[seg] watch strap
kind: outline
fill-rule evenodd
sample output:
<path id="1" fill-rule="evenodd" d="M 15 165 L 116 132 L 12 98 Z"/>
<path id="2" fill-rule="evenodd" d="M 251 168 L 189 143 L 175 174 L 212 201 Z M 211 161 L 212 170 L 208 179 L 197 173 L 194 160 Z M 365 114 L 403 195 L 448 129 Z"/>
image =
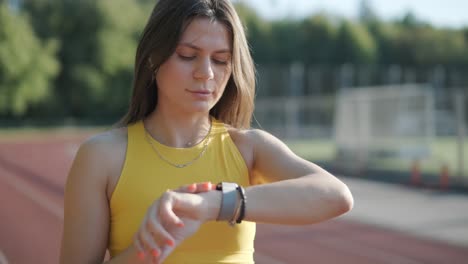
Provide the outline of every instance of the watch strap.
<path id="1" fill-rule="evenodd" d="M 217 221 L 231 221 L 236 210 L 237 196 L 238 196 L 237 191 L 237 186 L 239 186 L 235 183 L 226 182 L 222 182 L 217 185 L 216 189 L 222 191 L 222 199 L 219 213 L 217 219 Z"/>

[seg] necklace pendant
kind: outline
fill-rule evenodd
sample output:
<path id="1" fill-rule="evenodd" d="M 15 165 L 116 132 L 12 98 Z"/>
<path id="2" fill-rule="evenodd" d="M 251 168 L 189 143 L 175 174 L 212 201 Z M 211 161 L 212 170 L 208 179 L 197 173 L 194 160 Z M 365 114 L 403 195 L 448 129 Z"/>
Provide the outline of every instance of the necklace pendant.
<path id="1" fill-rule="evenodd" d="M 212 125 L 212 121 L 210 118 L 210 127 L 208 133 L 203 140 L 204 142 L 202 150 L 193 159 L 186 163 L 180 164 L 176 164 L 170 161 L 163 156 L 161 154 L 153 144 L 151 140 L 151 136 L 145 127 L 145 137 L 147 141 L 153 150 L 161 160 L 172 166 L 176 168 L 184 168 L 190 165 L 196 161 L 203 156 L 207 149 L 210 139 L 209 137 L 211 133 Z M 185 145 L 191 146 L 194 144 L 191 142 L 189 142 Z"/>

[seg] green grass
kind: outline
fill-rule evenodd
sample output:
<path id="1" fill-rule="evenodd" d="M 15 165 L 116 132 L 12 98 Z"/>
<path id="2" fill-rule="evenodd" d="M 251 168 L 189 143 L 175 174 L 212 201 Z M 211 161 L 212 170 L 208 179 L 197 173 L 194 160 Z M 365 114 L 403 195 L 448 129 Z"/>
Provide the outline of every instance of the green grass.
<path id="1" fill-rule="evenodd" d="M 423 173 L 438 174 L 444 165 L 448 166 L 450 175 L 458 175 L 458 156 L 457 141 L 456 137 L 439 137 L 430 144 L 430 156 L 420 160 L 420 168 Z M 323 161 L 327 162 L 335 160 L 336 147 L 332 139 L 325 139 L 323 140 L 289 140 L 285 142 L 295 153 L 302 157 L 312 161 Z M 411 167 L 413 160 L 396 157 L 391 157 L 387 158 L 373 158 L 370 167 L 377 169 L 385 169 L 399 171 L 409 171 Z M 466 138 L 464 142 L 464 176 L 468 178 L 468 138 Z"/>

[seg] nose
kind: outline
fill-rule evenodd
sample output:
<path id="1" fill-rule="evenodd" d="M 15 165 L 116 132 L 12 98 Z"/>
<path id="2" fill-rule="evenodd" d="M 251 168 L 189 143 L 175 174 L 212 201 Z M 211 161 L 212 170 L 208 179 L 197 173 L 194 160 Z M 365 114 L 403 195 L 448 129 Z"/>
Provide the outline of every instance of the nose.
<path id="1" fill-rule="evenodd" d="M 209 80 L 214 78 L 214 74 L 211 62 L 211 60 L 207 58 L 202 60 L 198 63 L 194 72 L 194 78 L 198 80 Z"/>

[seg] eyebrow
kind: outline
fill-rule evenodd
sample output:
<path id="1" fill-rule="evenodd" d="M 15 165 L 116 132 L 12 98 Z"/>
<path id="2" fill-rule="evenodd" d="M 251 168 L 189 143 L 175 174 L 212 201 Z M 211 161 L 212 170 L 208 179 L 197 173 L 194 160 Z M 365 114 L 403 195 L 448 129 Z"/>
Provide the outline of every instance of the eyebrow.
<path id="1" fill-rule="evenodd" d="M 181 43 L 178 45 L 182 46 L 186 46 L 193 49 L 198 50 L 202 50 L 201 48 L 197 46 L 190 43 Z M 229 49 L 221 49 L 214 52 L 215 53 L 231 53 L 231 50 Z"/>

